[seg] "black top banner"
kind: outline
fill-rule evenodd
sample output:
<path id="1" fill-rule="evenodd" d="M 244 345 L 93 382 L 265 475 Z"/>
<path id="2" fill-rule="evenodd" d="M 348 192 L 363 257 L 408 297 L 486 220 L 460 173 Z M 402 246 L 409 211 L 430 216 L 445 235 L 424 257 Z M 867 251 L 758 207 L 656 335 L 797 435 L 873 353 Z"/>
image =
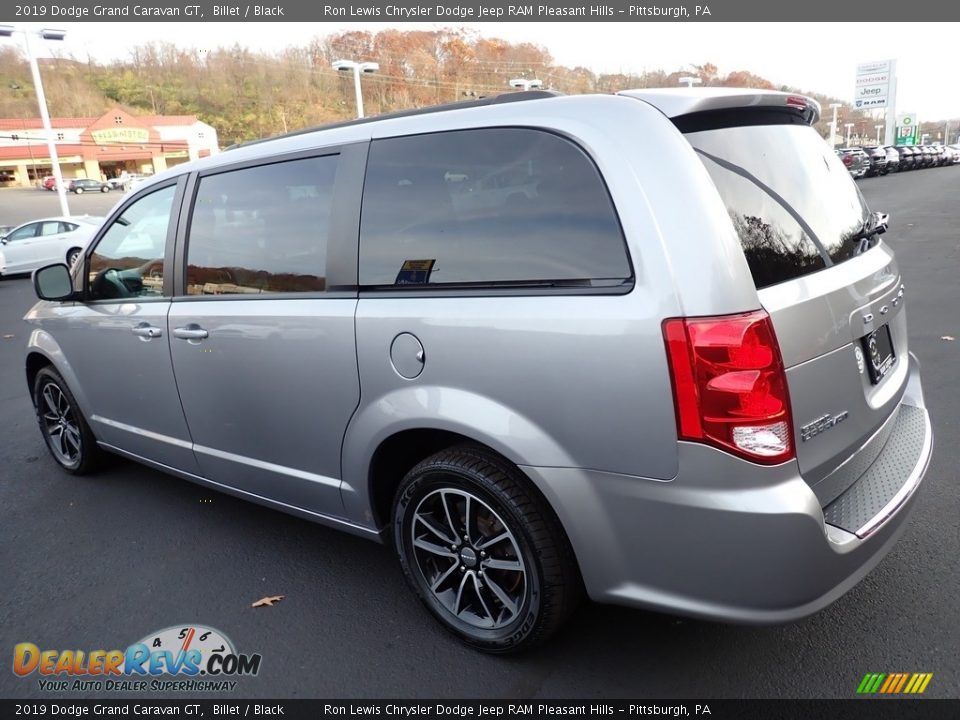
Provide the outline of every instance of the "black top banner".
<path id="1" fill-rule="evenodd" d="M 830 0 L 807 0 L 803 2 L 770 2 L 766 0 L 632 0 L 612 0 L 592 3 L 567 0 L 528 4 L 498 0 L 459 0 L 440 2 L 397 0 L 390 2 L 379 0 L 282 0 L 264 3 L 158 0 L 65 0 L 58 2 L 41 0 L 28 4 L 7 5 L 9 21 L 97 21 L 257 22 L 266 21 L 313 22 L 420 22 L 450 24 L 469 22 L 640 22 L 861 21 L 960 20 L 960 4 L 928 0 L 914 0 L 907 4 L 878 0 L 848 0 L 840 4 Z M 805 37 L 801 27 L 784 41 L 792 53 L 816 52 L 812 44 Z"/>
<path id="2" fill-rule="evenodd" d="M 701 718 L 712 720 L 808 720 L 813 717 L 834 720 L 954 720 L 960 716 L 960 700 L 828 700 L 806 701 L 766 700 L 615 700 L 515 700 L 511 701 L 445 700 L 216 700 L 71 700 L 57 697 L 47 700 L 25 701 L 0 701 L 0 718 L 53 718 L 114 717 L 281 718 L 288 720 L 315 720 L 319 718 L 348 718 L 369 717 L 403 720 L 484 720 L 498 718 L 648 718 L 652 719 Z"/>

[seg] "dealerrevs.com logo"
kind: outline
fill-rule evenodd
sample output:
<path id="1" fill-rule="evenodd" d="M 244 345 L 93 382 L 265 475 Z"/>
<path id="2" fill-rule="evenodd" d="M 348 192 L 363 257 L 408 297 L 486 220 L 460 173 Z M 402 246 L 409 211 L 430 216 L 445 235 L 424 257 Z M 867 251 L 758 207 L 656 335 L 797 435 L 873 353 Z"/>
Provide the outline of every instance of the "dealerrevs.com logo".
<path id="1" fill-rule="evenodd" d="M 230 640 L 220 631 L 202 625 L 185 625 L 170 627 L 147 636 L 123 650 L 44 650 L 30 642 L 19 643 L 14 647 L 13 672 L 23 678 L 36 675 L 40 691 L 63 691 L 230 691 L 236 689 L 237 677 L 257 675 L 260 667 L 261 654 L 239 654 Z"/>

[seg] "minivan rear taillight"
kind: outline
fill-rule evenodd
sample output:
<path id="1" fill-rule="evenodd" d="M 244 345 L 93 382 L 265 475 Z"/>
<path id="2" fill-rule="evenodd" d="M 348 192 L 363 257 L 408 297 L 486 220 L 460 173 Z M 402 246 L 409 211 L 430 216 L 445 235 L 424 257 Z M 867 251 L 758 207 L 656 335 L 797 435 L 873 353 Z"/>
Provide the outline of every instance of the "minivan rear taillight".
<path id="1" fill-rule="evenodd" d="M 766 464 L 780 463 L 794 457 L 789 399 L 785 372 L 772 324 L 767 312 L 762 310 L 730 316 L 668 319 L 662 324 L 671 373 L 679 439 L 712 444 L 754 462 Z"/>

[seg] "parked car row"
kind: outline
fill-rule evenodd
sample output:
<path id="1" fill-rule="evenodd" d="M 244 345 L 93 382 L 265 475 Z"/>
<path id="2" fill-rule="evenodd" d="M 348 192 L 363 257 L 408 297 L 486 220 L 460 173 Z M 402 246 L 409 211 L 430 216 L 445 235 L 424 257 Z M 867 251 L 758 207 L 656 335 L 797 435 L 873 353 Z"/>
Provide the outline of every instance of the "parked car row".
<path id="1" fill-rule="evenodd" d="M 118 177 L 110 178 L 105 181 L 84 178 L 64 179 L 67 191 L 79 194 L 86 192 L 109 192 L 113 190 L 129 190 L 138 185 L 151 176 L 134 173 Z M 52 191 L 56 190 L 56 180 L 54 176 L 45 176 L 37 186 L 41 189 Z"/>
<path id="2" fill-rule="evenodd" d="M 861 147 L 839 148 L 836 153 L 854 178 L 885 175 L 893 172 L 951 165 L 960 163 L 960 146 L 925 145 L 921 146 L 884 146 L 875 145 Z"/>

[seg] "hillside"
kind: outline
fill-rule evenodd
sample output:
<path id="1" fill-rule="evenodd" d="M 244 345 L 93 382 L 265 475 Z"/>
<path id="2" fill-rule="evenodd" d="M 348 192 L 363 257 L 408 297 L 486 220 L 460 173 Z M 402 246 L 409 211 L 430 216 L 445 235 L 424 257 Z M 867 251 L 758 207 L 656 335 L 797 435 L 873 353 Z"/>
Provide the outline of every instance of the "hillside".
<path id="1" fill-rule="evenodd" d="M 548 87 L 567 93 L 610 92 L 632 87 L 677 87 L 679 76 L 696 75 L 705 86 L 737 86 L 788 90 L 814 96 L 824 107 L 838 100 L 807 90 L 774 86 L 770 81 L 744 70 L 721 75 L 712 63 L 668 72 L 659 70 L 636 75 L 596 73 L 587 68 L 556 65 L 545 47 L 482 37 L 465 29 L 434 31 L 345 32 L 313 39 L 307 46 L 291 47 L 279 54 L 258 53 L 237 45 L 204 52 L 167 43 L 154 43 L 134 48 L 125 60 L 104 64 L 70 56 L 43 61 L 41 70 L 52 116 L 96 116 L 118 104 L 134 114 L 193 114 L 218 129 L 221 146 L 351 117 L 355 113 L 352 76 L 332 70 L 331 62 L 341 57 L 379 61 L 380 72 L 362 79 L 367 115 L 507 92 L 509 79 L 516 77 L 539 78 Z M 28 65 L 18 51 L 5 46 L 0 52 L 0 117 L 36 117 L 37 109 Z M 873 136 L 874 119 L 845 109 L 844 121 L 857 123 L 854 131 Z M 826 137 L 830 126 L 822 119 L 817 129 Z"/>

